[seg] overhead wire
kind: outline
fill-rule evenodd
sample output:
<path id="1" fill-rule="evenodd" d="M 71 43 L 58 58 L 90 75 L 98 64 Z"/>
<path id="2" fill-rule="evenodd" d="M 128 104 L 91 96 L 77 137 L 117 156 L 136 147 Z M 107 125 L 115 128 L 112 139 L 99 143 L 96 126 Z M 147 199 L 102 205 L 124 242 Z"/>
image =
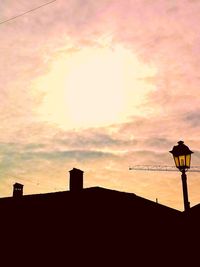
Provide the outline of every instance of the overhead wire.
<path id="1" fill-rule="evenodd" d="M 12 17 L 3 21 L 0 21 L 0 25 L 16 19 L 27 14 L 35 11 L 45 6 L 52 4 L 52 3 L 57 1 L 58 0 L 53 0 L 51 1 L 36 7 L 25 12 Z"/>

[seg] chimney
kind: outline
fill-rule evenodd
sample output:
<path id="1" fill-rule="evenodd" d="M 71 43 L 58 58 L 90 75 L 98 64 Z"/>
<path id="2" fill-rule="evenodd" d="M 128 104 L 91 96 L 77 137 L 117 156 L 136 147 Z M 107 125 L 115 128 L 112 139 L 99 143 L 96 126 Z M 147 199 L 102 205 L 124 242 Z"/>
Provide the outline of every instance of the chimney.
<path id="1" fill-rule="evenodd" d="M 83 188 L 83 173 L 84 173 L 83 171 L 79 169 L 73 168 L 73 169 L 69 171 L 70 175 L 70 179 L 69 183 L 70 191 L 74 192 L 78 192 L 82 190 Z"/>
<path id="2" fill-rule="evenodd" d="M 22 196 L 23 196 L 23 185 L 19 183 L 15 183 L 13 186 L 13 196 L 14 198 L 18 198 Z"/>

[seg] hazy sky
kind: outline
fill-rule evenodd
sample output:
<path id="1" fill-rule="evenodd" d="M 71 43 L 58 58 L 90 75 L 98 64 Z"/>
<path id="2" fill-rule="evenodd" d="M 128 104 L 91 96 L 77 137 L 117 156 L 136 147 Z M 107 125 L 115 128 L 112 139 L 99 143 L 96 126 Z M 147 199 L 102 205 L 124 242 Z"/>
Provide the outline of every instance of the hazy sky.
<path id="1" fill-rule="evenodd" d="M 194 151 L 192 165 L 200 165 L 200 126 L 199 122 L 200 110 L 200 0 L 183 0 L 179 1 L 157 0 L 59 0 L 53 3 L 9 22 L 0 24 L 0 168 L 0 193 L 2 197 L 11 195 L 13 182 L 20 182 L 25 185 L 24 194 L 38 193 L 68 189 L 68 171 L 74 167 L 82 169 L 85 173 L 85 186 L 100 186 L 134 193 L 152 200 L 158 199 L 160 203 L 179 209 L 183 209 L 182 193 L 180 172 L 136 172 L 128 170 L 129 166 L 137 164 L 173 165 L 173 160 L 168 151 L 181 139 Z M 27 11 L 48 2 L 43 0 L 0 0 L 0 22 Z M 200 202 L 200 173 L 188 173 L 189 199 L 192 206 Z"/>

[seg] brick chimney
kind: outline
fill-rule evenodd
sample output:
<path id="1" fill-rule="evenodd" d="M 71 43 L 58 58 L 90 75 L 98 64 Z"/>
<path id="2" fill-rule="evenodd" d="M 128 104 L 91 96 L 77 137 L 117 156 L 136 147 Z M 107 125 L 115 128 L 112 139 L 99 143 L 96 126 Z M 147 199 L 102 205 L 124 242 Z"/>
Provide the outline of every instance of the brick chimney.
<path id="1" fill-rule="evenodd" d="M 73 169 L 69 171 L 70 175 L 70 179 L 69 184 L 70 191 L 75 192 L 81 191 L 83 188 L 83 173 L 84 173 L 83 171 L 79 169 L 73 168 Z"/>
<path id="2" fill-rule="evenodd" d="M 23 196 L 23 185 L 19 183 L 15 183 L 13 186 L 13 197 L 16 198 Z"/>

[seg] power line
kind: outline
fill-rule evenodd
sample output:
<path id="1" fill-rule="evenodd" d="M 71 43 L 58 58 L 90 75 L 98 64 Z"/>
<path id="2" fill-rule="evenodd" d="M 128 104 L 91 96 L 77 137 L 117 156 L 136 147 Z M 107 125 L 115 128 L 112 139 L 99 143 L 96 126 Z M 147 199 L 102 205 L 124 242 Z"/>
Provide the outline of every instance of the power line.
<path id="1" fill-rule="evenodd" d="M 0 25 L 8 22 L 13 20 L 17 18 L 25 15 L 34 11 L 50 4 L 57 1 L 58 0 L 55 0 L 48 2 L 35 8 L 29 10 L 25 12 L 10 18 L 0 22 Z"/>

